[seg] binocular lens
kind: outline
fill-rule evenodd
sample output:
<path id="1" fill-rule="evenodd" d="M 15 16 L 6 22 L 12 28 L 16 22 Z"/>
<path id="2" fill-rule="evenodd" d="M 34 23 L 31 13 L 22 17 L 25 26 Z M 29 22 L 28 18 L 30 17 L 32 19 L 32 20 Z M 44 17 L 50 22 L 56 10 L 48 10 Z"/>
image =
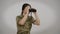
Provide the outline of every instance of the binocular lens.
<path id="1" fill-rule="evenodd" d="M 36 9 L 32 8 L 28 10 L 30 11 L 28 12 L 36 12 Z"/>

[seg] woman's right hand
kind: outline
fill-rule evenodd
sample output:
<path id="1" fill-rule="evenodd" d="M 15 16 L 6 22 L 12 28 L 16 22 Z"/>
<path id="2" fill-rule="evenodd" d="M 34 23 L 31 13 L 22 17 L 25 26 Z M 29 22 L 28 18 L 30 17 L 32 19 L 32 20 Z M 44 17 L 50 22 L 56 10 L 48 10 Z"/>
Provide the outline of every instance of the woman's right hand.
<path id="1" fill-rule="evenodd" d="M 29 11 L 27 11 L 25 15 L 28 16 L 29 15 Z"/>

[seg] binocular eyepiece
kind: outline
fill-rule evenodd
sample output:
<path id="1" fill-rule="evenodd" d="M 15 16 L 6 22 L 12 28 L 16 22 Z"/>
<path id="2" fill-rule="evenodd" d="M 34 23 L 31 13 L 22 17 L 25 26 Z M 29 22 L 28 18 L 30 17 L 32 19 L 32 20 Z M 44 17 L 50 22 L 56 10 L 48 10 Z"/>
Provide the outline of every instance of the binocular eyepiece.
<path id="1" fill-rule="evenodd" d="M 36 12 L 36 9 L 32 8 L 31 9 L 30 7 L 29 12 Z"/>

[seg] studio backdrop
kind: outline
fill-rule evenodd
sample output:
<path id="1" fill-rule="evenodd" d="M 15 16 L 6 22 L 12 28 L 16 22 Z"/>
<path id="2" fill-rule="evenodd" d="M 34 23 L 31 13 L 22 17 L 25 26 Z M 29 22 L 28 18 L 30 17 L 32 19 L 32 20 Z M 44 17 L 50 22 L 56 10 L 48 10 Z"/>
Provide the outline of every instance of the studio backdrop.
<path id="1" fill-rule="evenodd" d="M 40 20 L 40 26 L 37 26 L 32 24 L 31 34 L 60 34 L 60 30 L 59 21 L 60 20 L 59 15 L 59 1 L 57 0 L 0 0 L 1 4 L 0 3 L 1 7 L 0 5 L 1 9 L 0 16 L 1 14 L 0 23 L 0 34 L 16 34 L 17 32 L 16 20 L 16 16 L 21 14 L 22 9 L 21 11 L 21 9 L 23 4 L 26 3 L 30 4 L 32 7 L 37 9 L 37 12 L 39 16 Z M 33 16 L 34 16 L 34 15 L 33 14 Z"/>

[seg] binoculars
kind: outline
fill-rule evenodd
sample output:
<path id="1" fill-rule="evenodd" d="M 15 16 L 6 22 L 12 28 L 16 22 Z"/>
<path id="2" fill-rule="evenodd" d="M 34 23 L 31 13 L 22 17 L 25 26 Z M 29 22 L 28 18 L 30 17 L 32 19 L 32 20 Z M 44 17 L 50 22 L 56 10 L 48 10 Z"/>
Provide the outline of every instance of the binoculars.
<path id="1" fill-rule="evenodd" d="M 36 9 L 32 8 L 31 9 L 30 7 L 29 12 L 36 12 Z"/>

